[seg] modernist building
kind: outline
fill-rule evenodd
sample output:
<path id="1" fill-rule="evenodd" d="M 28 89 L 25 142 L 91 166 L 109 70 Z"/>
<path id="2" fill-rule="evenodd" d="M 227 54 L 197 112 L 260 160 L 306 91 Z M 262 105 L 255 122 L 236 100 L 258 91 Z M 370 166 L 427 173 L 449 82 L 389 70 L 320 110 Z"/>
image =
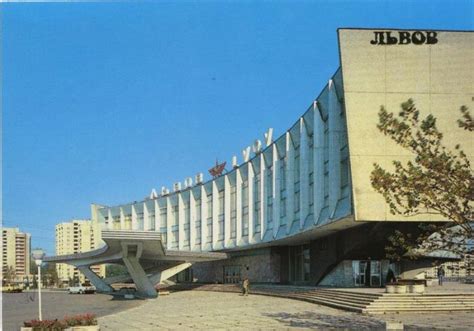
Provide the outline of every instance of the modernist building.
<path id="1" fill-rule="evenodd" d="M 423 116 L 433 113 L 449 147 L 459 143 L 472 160 L 474 145 L 468 132 L 458 129 L 456 122 L 461 104 L 472 108 L 474 91 L 474 36 L 472 32 L 395 30 L 391 29 L 338 29 L 340 66 L 317 97 L 287 131 L 273 139 L 271 130 L 267 132 L 263 144 L 259 141 L 243 151 L 243 160 L 239 164 L 234 157 L 232 170 L 208 181 L 203 181 L 201 175 L 174 185 L 172 192 L 164 188 L 143 201 L 114 206 L 92 205 L 92 220 L 99 230 L 159 232 L 164 249 L 182 252 L 225 252 L 229 258 L 215 261 L 194 263 L 180 278 L 200 282 L 236 282 L 247 275 L 251 282 L 287 283 L 336 286 L 382 286 L 390 264 L 385 258 L 384 249 L 387 235 L 396 228 L 413 227 L 420 221 L 447 221 L 430 214 L 408 217 L 391 214 L 382 196 L 371 187 L 370 176 L 374 161 L 389 169 L 393 160 L 407 161 L 414 157 L 377 131 L 378 111 L 383 104 L 389 111 L 398 113 L 401 103 L 412 97 Z M 396 272 L 414 275 L 422 271 L 423 261 L 415 264 L 403 263 L 391 265 Z M 431 267 L 431 260 L 425 265 Z"/>
<path id="2" fill-rule="evenodd" d="M 101 242 L 100 237 L 100 232 L 94 231 L 91 220 L 74 220 L 67 222 L 63 222 L 56 225 L 56 232 L 55 236 L 56 240 L 56 254 L 59 255 L 76 254 L 89 251 L 96 249 Z M 59 280 L 64 284 L 67 284 L 71 281 L 78 283 L 82 283 L 85 281 L 85 277 L 76 267 L 65 264 L 56 264 L 56 268 Z M 105 270 L 104 265 L 92 266 L 93 271 L 101 277 L 105 276 Z"/>
<path id="3" fill-rule="evenodd" d="M 2 230 L 2 279 L 11 267 L 14 272 L 13 279 L 14 281 L 23 283 L 24 280 L 30 276 L 30 265 L 31 235 L 28 233 L 24 233 L 20 232 L 19 228 L 4 228 Z"/>

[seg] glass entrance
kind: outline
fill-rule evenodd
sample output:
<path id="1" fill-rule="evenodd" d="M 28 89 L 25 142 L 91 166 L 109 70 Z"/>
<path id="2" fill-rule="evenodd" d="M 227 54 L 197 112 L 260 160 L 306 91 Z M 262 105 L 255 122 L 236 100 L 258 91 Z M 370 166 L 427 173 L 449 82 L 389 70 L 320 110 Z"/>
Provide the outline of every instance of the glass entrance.
<path id="1" fill-rule="evenodd" d="M 358 287 L 381 287 L 381 261 L 371 260 L 358 260 L 356 261 L 352 261 L 354 281 L 354 285 Z"/>
<path id="2" fill-rule="evenodd" d="M 310 279 L 310 251 L 308 245 L 303 245 L 301 246 L 295 246 L 289 247 L 289 278 L 290 282 L 298 283 L 299 282 L 308 282 Z"/>
<path id="3" fill-rule="evenodd" d="M 381 265 L 380 261 L 370 261 L 370 286 L 373 287 L 380 287 L 381 285 Z"/>

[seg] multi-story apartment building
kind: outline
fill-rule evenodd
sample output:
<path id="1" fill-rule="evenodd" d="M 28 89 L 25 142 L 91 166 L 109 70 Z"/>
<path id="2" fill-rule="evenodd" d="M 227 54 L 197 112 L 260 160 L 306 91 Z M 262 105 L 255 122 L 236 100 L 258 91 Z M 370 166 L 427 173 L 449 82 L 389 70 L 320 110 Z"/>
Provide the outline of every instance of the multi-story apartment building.
<path id="1" fill-rule="evenodd" d="M 22 283 L 25 278 L 29 277 L 30 271 L 30 249 L 31 235 L 28 233 L 24 233 L 20 232 L 19 228 L 3 228 L 2 233 L 2 279 L 4 279 L 10 267 L 14 272 L 10 280 Z"/>
<path id="2" fill-rule="evenodd" d="M 100 242 L 99 234 L 94 231 L 91 221 L 87 220 L 73 220 L 69 222 L 63 222 L 56 225 L 56 254 L 61 255 L 67 255 L 90 251 L 98 247 L 98 242 Z M 56 267 L 59 280 L 64 284 L 68 284 L 70 281 L 83 283 L 85 280 L 85 276 L 74 267 L 66 264 L 57 264 Z M 100 276 L 104 276 L 104 266 L 95 266 L 91 269 Z"/>

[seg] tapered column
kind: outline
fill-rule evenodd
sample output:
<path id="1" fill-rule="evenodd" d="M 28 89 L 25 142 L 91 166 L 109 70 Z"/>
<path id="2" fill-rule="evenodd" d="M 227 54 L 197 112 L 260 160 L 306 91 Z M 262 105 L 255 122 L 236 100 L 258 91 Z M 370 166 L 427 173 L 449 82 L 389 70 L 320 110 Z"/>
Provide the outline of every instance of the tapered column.
<path id="1" fill-rule="evenodd" d="M 114 291 L 112 287 L 109 285 L 102 279 L 90 269 L 90 266 L 82 265 L 84 266 L 78 266 L 79 271 L 95 286 L 97 291 L 101 293 L 109 293 Z"/>
<path id="2" fill-rule="evenodd" d="M 154 216 L 155 227 L 155 231 L 160 231 L 160 226 L 161 228 L 162 221 L 160 217 L 160 207 L 158 201 L 158 199 L 155 199 L 154 202 L 155 218 Z"/>
<path id="3" fill-rule="evenodd" d="M 266 229 L 266 221 L 265 217 L 267 208 L 266 195 L 266 187 L 265 183 L 266 179 L 266 169 L 265 158 L 262 152 L 259 157 L 260 159 L 260 191 L 259 189 L 260 195 L 260 216 L 259 214 L 260 222 L 260 239 L 263 239 Z"/>
<path id="4" fill-rule="evenodd" d="M 330 218 L 333 218 L 337 205 L 337 203 L 341 196 L 340 160 L 341 160 L 339 129 L 341 116 L 341 109 L 338 101 L 334 83 L 331 79 L 329 82 L 329 109 L 328 113 L 329 121 L 328 125 L 329 131 L 329 204 Z"/>
<path id="5" fill-rule="evenodd" d="M 182 192 L 178 193 L 177 192 L 178 202 L 178 246 L 179 250 L 183 250 L 184 246 L 185 232 L 184 228 L 185 216 L 185 206 L 184 199 L 185 199 Z"/>
<path id="6" fill-rule="evenodd" d="M 114 220 L 111 209 L 109 207 L 108 212 L 108 229 L 110 230 L 114 230 Z"/>
<path id="7" fill-rule="evenodd" d="M 228 246 L 230 242 L 231 231 L 230 227 L 231 213 L 231 186 L 229 174 L 224 177 L 224 190 L 225 188 L 224 197 L 224 246 Z"/>
<path id="8" fill-rule="evenodd" d="M 305 220 L 308 215 L 309 203 L 309 168 L 308 151 L 309 147 L 308 136 L 304 120 L 303 118 L 300 118 L 300 160 L 299 164 L 300 168 L 300 207 L 300 229 L 304 228 Z"/>
<path id="9" fill-rule="evenodd" d="M 218 227 L 219 221 L 219 192 L 216 181 L 215 179 L 212 183 L 212 205 L 213 203 L 212 210 L 212 245 L 213 249 L 215 249 L 217 245 L 219 236 L 219 225 Z"/>
<path id="10" fill-rule="evenodd" d="M 148 210 L 147 204 L 145 201 L 143 204 L 143 229 L 144 231 L 148 231 L 152 228 L 151 221 L 149 216 L 150 214 Z"/>
<path id="11" fill-rule="evenodd" d="M 188 268 L 193 264 L 186 262 L 158 272 L 153 275 L 153 276 L 149 277 L 150 282 L 154 285 L 155 285 L 159 284 L 175 275 L 184 270 Z"/>
<path id="12" fill-rule="evenodd" d="M 207 224 L 208 213 L 207 204 L 207 193 L 205 188 L 203 184 L 201 187 L 201 215 L 202 213 L 201 222 L 201 250 L 204 251 L 206 250 L 207 238 L 207 231 L 208 233 Z"/>
<path id="13" fill-rule="evenodd" d="M 242 173 L 241 175 L 242 168 L 239 168 L 236 172 L 236 242 L 238 246 L 240 244 L 239 243 L 242 239 Z"/>
<path id="14" fill-rule="evenodd" d="M 295 156 L 293 143 L 292 142 L 291 134 L 288 131 L 286 134 L 286 156 L 287 162 L 286 167 L 286 233 L 289 234 L 294 220 L 295 220 L 294 209 L 294 184 L 295 180 L 294 175 L 294 160 Z"/>
<path id="15" fill-rule="evenodd" d="M 321 211 L 324 206 L 324 148 L 325 150 L 324 141 L 324 123 L 320 111 L 315 101 L 314 110 L 314 141 L 313 146 L 314 150 L 313 154 L 314 160 L 314 215 L 315 225 L 318 222 Z"/>
<path id="16" fill-rule="evenodd" d="M 189 192 L 190 213 L 190 223 L 189 227 L 190 235 L 189 241 L 190 239 L 190 250 L 192 250 L 195 248 L 196 238 L 196 217 L 197 219 L 196 210 L 196 200 L 195 195 L 193 189 L 190 189 Z"/>
<path id="17" fill-rule="evenodd" d="M 132 278 L 137 290 L 137 294 L 142 297 L 153 298 L 157 296 L 157 293 L 152 283 L 147 276 L 145 272 L 139 262 L 140 249 L 138 255 L 129 254 L 126 248 L 124 248 L 128 245 L 123 245 L 124 253 L 122 259 L 126 267 L 128 272 Z"/>
<path id="18" fill-rule="evenodd" d="M 280 224 L 280 178 L 279 157 L 277 147 L 275 143 L 273 146 L 273 191 L 274 189 L 273 195 L 274 199 L 273 204 L 273 232 L 275 238 L 279 230 Z"/>
<path id="19" fill-rule="evenodd" d="M 254 169 L 253 165 L 250 161 L 248 167 L 248 236 L 249 244 L 253 238 L 254 230 L 254 182 L 255 178 L 254 173 Z"/>
<path id="20" fill-rule="evenodd" d="M 172 227 L 174 223 L 173 216 L 173 205 L 171 200 L 171 196 L 166 198 L 167 208 L 167 249 L 171 249 L 172 245 Z"/>
<path id="21" fill-rule="evenodd" d="M 125 216 L 124 211 L 122 207 L 120 207 L 120 228 L 121 230 L 125 230 L 126 229 L 125 224 Z"/>
<path id="22" fill-rule="evenodd" d="M 139 228 L 137 217 L 137 214 L 135 205 L 132 205 L 131 208 L 131 220 L 132 230 L 138 230 Z"/>

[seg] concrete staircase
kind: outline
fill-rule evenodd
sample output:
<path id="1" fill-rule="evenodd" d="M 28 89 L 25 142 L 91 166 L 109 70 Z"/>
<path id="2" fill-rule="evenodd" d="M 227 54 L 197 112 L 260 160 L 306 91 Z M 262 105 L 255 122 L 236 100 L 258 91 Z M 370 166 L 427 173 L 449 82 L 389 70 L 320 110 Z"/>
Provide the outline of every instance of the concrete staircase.
<path id="1" fill-rule="evenodd" d="M 445 311 L 474 311 L 474 294 L 440 294 L 384 294 L 378 299 L 367 306 L 363 311 L 364 313 L 373 314 L 379 314 L 395 312 L 422 312 Z"/>
<path id="2" fill-rule="evenodd" d="M 306 287 L 277 285 L 262 285 L 256 284 L 251 286 L 250 293 L 254 294 L 280 297 L 304 301 L 323 305 L 354 312 L 369 314 L 379 314 L 397 312 L 467 311 L 474 310 L 474 294 L 393 294 L 331 289 L 327 288 Z M 171 291 L 186 290 L 192 290 L 226 292 L 241 292 L 240 286 L 236 284 L 178 284 L 167 288 Z"/>

